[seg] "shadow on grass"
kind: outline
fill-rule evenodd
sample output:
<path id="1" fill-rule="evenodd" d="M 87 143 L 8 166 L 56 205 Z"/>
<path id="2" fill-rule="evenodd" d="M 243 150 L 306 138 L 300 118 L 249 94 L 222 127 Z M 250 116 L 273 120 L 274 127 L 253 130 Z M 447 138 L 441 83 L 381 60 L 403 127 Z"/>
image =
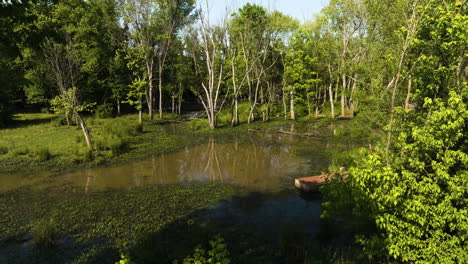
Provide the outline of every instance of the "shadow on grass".
<path id="1" fill-rule="evenodd" d="M 33 118 L 24 118 L 26 119 L 20 118 L 14 118 L 7 124 L 6 128 L 20 128 L 30 126 L 43 124 L 48 123 L 57 118 L 57 117 L 49 115 L 45 116 L 36 116 Z"/>

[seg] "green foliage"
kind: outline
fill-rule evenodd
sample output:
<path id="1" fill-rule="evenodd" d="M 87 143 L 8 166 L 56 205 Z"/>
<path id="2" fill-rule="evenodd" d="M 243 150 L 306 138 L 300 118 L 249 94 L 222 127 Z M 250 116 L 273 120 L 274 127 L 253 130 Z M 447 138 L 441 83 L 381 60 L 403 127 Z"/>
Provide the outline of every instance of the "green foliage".
<path id="1" fill-rule="evenodd" d="M 83 155 L 83 160 L 88 162 L 93 160 L 94 158 L 94 152 L 92 150 L 88 149 L 84 151 L 82 155 Z"/>
<path id="2" fill-rule="evenodd" d="M 413 56 L 417 56 L 414 72 L 416 90 L 412 96 L 413 101 L 418 107 L 405 111 L 399 107 L 396 110 L 393 126 L 388 126 L 389 141 L 383 142 L 380 147 L 370 151 L 363 151 L 351 169 L 349 178 L 344 182 L 330 187 L 325 205 L 325 214 L 339 215 L 355 223 L 360 223 L 360 227 L 356 229 L 358 240 L 363 246 L 366 253 L 386 262 L 437 263 L 467 263 L 468 255 L 468 202 L 466 198 L 468 193 L 468 157 L 467 153 L 468 129 L 466 121 L 468 117 L 468 88 L 465 78 L 460 71 L 460 61 L 464 60 L 468 36 L 466 32 L 468 17 L 462 6 L 455 1 L 449 2 L 444 6 L 438 1 L 431 1 L 424 2 L 421 24 L 417 31 L 417 38 L 411 47 Z"/>
<path id="3" fill-rule="evenodd" d="M 10 149 L 6 146 L 0 145 L 0 155 L 3 155 L 8 154 L 9 150 Z"/>
<path id="4" fill-rule="evenodd" d="M 36 153 L 38 160 L 42 161 L 46 161 L 50 159 L 51 158 L 51 154 L 49 148 L 47 147 L 42 147 L 37 150 Z"/>
<path id="5" fill-rule="evenodd" d="M 79 105 L 76 105 L 77 88 L 71 88 L 66 91 L 66 93 L 55 97 L 55 98 L 50 101 L 52 111 L 63 119 L 72 120 L 75 115 L 74 111 L 76 110 L 78 112 L 88 111 L 92 109 L 96 103 L 83 103 Z"/>
<path id="6" fill-rule="evenodd" d="M 31 228 L 31 231 L 33 235 L 33 240 L 36 247 L 41 248 L 49 248 L 55 245 L 59 237 L 59 233 L 57 229 L 57 225 L 52 217 L 48 219 L 42 219 L 34 223 Z"/>
<path id="7" fill-rule="evenodd" d="M 116 264 L 135 264 L 135 262 L 131 261 L 130 257 L 124 254 L 121 254 L 120 258 L 121 257 L 122 258 L 118 261 L 114 263 Z"/>
<path id="8" fill-rule="evenodd" d="M 30 153 L 30 148 L 25 146 L 17 148 L 16 148 L 12 151 L 12 155 L 16 157 L 18 156 L 22 156 L 27 155 Z"/>
<path id="9" fill-rule="evenodd" d="M 95 116 L 98 118 L 109 118 L 113 117 L 113 108 L 111 104 L 101 104 L 103 105 L 98 105 L 95 110 Z"/>
<path id="10" fill-rule="evenodd" d="M 129 142 L 126 140 L 122 139 L 118 139 L 111 143 L 110 148 L 111 150 L 113 155 L 117 156 L 122 154 L 129 150 Z"/>
<path id="11" fill-rule="evenodd" d="M 183 260 L 182 264 L 230 264 L 229 253 L 227 247 L 223 238 L 218 235 L 214 239 L 209 242 L 211 249 L 207 250 L 201 248 L 200 246 L 196 248 L 192 256 L 187 257 Z M 174 264 L 178 264 L 175 261 Z"/>

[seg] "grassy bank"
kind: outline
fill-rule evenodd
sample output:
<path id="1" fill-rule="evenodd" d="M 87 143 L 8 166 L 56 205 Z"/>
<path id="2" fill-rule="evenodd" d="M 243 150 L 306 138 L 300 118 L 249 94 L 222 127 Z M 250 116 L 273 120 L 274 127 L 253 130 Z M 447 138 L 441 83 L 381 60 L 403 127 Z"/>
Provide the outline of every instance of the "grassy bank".
<path id="1" fill-rule="evenodd" d="M 192 144 L 197 144 L 208 136 L 219 136 L 245 132 L 249 130 L 265 130 L 279 126 L 304 123 L 313 124 L 317 127 L 326 126 L 334 122 L 348 122 L 354 129 L 339 128 L 336 135 L 346 139 L 346 137 L 355 139 L 361 137 L 365 138 L 369 136 L 366 130 L 360 128 L 360 121 L 336 121 L 326 118 L 307 120 L 306 118 L 295 121 L 285 120 L 281 118 L 276 118 L 267 122 L 257 121 L 250 124 L 243 123 L 238 126 L 230 127 L 228 114 L 221 114 L 219 120 L 219 128 L 213 130 L 209 128 L 207 120 L 202 118 L 188 120 L 174 119 L 168 113 L 166 119 L 151 121 L 145 120 L 142 125 L 137 124 L 137 115 L 128 115 L 120 117 L 104 119 L 89 117 L 86 120 L 90 130 L 94 146 L 94 151 L 88 151 L 81 130 L 75 126 L 68 127 L 58 122 L 56 116 L 49 114 L 16 114 L 14 126 L 0 130 L 0 173 L 28 173 L 42 171 L 59 172 L 72 169 L 129 162 L 143 159 L 155 154 L 175 151 Z"/>
<path id="2" fill-rule="evenodd" d="M 6 173 L 11 172 L 27 172 L 44 170 L 55 171 L 61 171 L 74 168 L 89 167 L 106 164 L 119 163 L 142 159 L 152 154 L 177 150 L 191 143 L 187 137 L 167 133 L 161 125 L 162 121 L 146 122 L 142 125 L 138 124 L 134 115 L 129 115 L 121 117 L 108 119 L 88 118 L 86 120 L 90 130 L 94 146 L 94 151 L 88 151 L 81 130 L 75 126 L 69 127 L 58 124 L 54 115 L 46 114 L 18 114 L 15 119 L 15 126 L 0 130 L 0 172 Z"/>

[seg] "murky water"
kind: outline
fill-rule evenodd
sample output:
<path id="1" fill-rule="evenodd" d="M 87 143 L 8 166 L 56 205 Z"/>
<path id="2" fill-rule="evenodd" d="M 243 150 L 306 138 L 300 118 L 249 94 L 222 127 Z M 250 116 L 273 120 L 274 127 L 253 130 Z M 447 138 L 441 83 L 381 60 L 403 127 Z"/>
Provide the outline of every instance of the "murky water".
<path id="1" fill-rule="evenodd" d="M 251 131 L 236 135 L 204 138 L 201 144 L 175 152 L 155 156 L 143 161 L 117 166 L 80 170 L 56 176 L 0 175 L 0 192 L 11 190 L 28 184 L 41 187 L 58 187 L 69 186 L 76 187 L 86 193 L 116 188 L 131 188 L 148 185 L 169 184 L 189 184 L 195 182 L 221 182 L 239 185 L 250 190 L 252 195 L 228 200 L 215 205 L 207 211 L 210 217 L 218 219 L 227 226 L 238 225 L 246 225 L 270 233 L 281 228 L 281 224 L 294 222 L 303 227 L 305 236 L 312 240 L 319 230 L 319 222 L 321 210 L 320 199 L 307 200 L 300 197 L 293 188 L 294 178 L 315 175 L 328 167 L 331 161 L 328 151 L 347 149 L 355 145 L 334 139 L 334 127 L 320 128 L 294 125 L 267 131 Z"/>
<path id="2" fill-rule="evenodd" d="M 330 161 L 326 151 L 347 146 L 335 143 L 333 137 L 303 137 L 276 132 L 254 131 L 245 134 L 225 137 L 207 138 L 204 143 L 172 153 L 157 155 L 143 161 L 111 167 L 106 167 L 80 170 L 62 175 L 52 177 L 19 175 L 0 175 L 0 191 L 11 190 L 20 186 L 33 184 L 47 186 L 73 186 L 80 187 L 86 192 L 111 188 L 134 187 L 158 184 L 170 184 L 213 181 L 236 184 L 261 191 L 273 190 L 277 191 L 283 189 L 293 182 L 293 178 L 313 175 L 319 173 L 329 165 Z M 295 129 L 295 133 L 308 133 L 303 129 Z"/>

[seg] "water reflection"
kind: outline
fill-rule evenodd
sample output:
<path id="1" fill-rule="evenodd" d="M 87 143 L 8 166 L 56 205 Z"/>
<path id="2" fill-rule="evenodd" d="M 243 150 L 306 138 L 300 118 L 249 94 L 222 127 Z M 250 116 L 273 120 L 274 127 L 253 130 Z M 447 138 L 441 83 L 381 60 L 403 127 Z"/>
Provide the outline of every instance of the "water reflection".
<path id="1" fill-rule="evenodd" d="M 148 160 L 122 166 L 106 168 L 87 169 L 59 176 L 53 181 L 57 184 L 70 184 L 76 186 L 83 186 L 85 191 L 122 187 L 133 187 L 154 184 L 169 184 L 199 182 L 220 182 L 231 183 L 253 187 L 258 190 L 269 190 L 279 187 L 285 177 L 302 176 L 307 175 L 310 171 L 309 159 L 295 154 L 291 145 L 255 143 L 255 138 L 241 143 L 237 137 L 231 143 L 218 143 L 214 138 L 210 138 L 206 143 L 176 152 L 154 156 Z"/>
<path id="2" fill-rule="evenodd" d="M 353 147 L 353 142 L 335 142 L 333 135 L 335 129 L 334 124 L 324 127 L 293 123 L 270 130 L 254 130 L 248 133 L 205 139 L 204 143 L 175 152 L 152 156 L 149 160 L 112 167 L 88 169 L 78 171 L 59 176 L 50 176 L 0 175 L 0 191 L 11 190 L 23 185 L 44 186 L 59 186 L 68 185 L 82 187 L 84 192 L 88 192 L 110 188 L 133 187 L 157 184 L 172 184 L 196 182 L 215 182 L 232 183 L 250 187 L 257 191 L 281 190 L 290 184 L 292 178 L 318 174 L 330 164 L 330 157 L 327 151 Z M 302 134 L 323 136 L 297 136 Z M 288 130 L 289 134 L 279 132 Z M 198 142 L 200 138 L 193 138 Z"/>

